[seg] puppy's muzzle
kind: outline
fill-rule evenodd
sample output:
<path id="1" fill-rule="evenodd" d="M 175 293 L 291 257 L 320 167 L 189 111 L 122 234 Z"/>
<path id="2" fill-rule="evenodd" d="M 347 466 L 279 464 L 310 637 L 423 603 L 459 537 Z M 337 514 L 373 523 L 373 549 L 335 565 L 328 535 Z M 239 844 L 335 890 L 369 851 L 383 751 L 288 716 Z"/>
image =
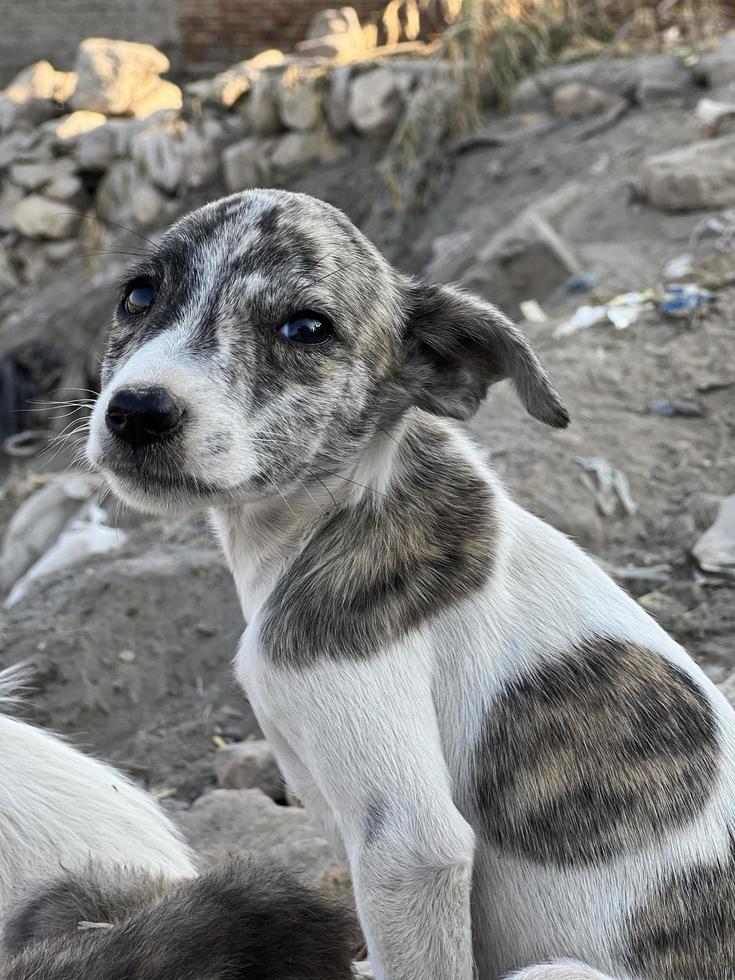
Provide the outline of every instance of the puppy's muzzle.
<path id="1" fill-rule="evenodd" d="M 116 437 L 135 448 L 141 448 L 168 441 L 181 429 L 184 415 L 183 409 L 177 404 L 165 389 L 158 387 L 153 387 L 141 390 L 123 388 L 114 393 L 109 402 L 105 416 L 106 427 Z"/>

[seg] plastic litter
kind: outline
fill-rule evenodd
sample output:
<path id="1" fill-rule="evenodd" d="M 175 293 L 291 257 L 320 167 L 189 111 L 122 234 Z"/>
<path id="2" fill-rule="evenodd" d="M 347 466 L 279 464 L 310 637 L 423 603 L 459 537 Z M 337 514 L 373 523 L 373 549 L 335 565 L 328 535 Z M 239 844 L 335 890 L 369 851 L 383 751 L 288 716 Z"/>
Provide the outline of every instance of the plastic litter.
<path id="1" fill-rule="evenodd" d="M 717 574 L 735 579 L 735 494 L 722 500 L 717 518 L 710 528 L 702 535 L 693 547 L 692 552 L 703 571 Z"/>
<path id="2" fill-rule="evenodd" d="M 693 418 L 704 417 L 706 413 L 703 407 L 696 402 L 684 401 L 670 401 L 666 399 L 658 399 L 651 402 L 646 406 L 649 413 L 670 417 L 689 417 Z"/>
<path id="3" fill-rule="evenodd" d="M 92 556 L 114 550 L 126 541 L 126 533 L 116 528 L 110 527 L 102 523 L 106 516 L 100 508 L 90 504 L 88 519 L 73 521 L 47 552 L 38 559 L 20 580 L 16 582 L 4 604 L 5 608 L 10 608 L 21 600 L 33 582 Z"/>
<path id="4" fill-rule="evenodd" d="M 520 303 L 519 306 L 520 311 L 525 320 L 530 323 L 542 323 L 547 322 L 547 317 L 543 310 L 537 301 L 533 300 L 529 300 Z"/>
<path id="5" fill-rule="evenodd" d="M 677 317 L 686 317 L 706 306 L 713 298 L 713 294 L 695 284 L 680 284 L 672 283 L 665 287 L 664 296 L 659 305 L 660 312 L 668 316 Z"/>
<path id="6" fill-rule="evenodd" d="M 617 509 L 618 501 L 628 516 L 635 514 L 637 510 L 637 505 L 633 500 L 627 478 L 622 471 L 613 467 L 605 459 L 594 457 L 589 458 L 577 458 L 576 462 L 586 471 L 582 476 L 582 481 L 595 497 L 598 507 L 603 515 L 607 517 L 613 516 Z M 597 486 L 588 474 L 593 473 L 597 479 Z"/>
<path id="7" fill-rule="evenodd" d="M 58 435 L 54 430 L 25 430 L 3 439 L 2 450 L 6 455 L 17 458 L 30 458 L 34 456 Z"/>
<path id="8" fill-rule="evenodd" d="M 693 268 L 693 255 L 687 252 L 673 258 L 666 263 L 663 270 L 664 275 L 667 279 L 678 280 L 690 274 Z"/>
<path id="9" fill-rule="evenodd" d="M 8 524 L 0 556 L 0 590 L 7 591 L 56 541 L 69 522 L 84 515 L 89 499 L 101 486 L 100 477 L 78 473 L 69 473 L 57 478 L 31 495 L 19 506 Z"/>
<path id="10" fill-rule="evenodd" d="M 567 295 L 587 292 L 593 289 L 599 283 L 599 277 L 596 273 L 586 272 L 573 275 L 552 293 L 549 302 L 552 306 L 562 301 Z"/>
<path id="11" fill-rule="evenodd" d="M 603 306 L 595 306 L 583 305 L 576 310 L 572 317 L 565 321 L 556 328 L 553 333 L 553 337 L 557 339 L 587 328 L 605 321 L 607 317 L 607 309 Z"/>
<path id="12" fill-rule="evenodd" d="M 626 329 L 636 321 L 644 310 L 650 306 L 655 299 L 655 290 L 648 290 L 620 294 L 604 305 L 592 306 L 587 305 L 579 307 L 572 317 L 558 326 L 553 333 L 554 338 L 560 338 L 597 324 L 608 322 L 618 329 Z"/>

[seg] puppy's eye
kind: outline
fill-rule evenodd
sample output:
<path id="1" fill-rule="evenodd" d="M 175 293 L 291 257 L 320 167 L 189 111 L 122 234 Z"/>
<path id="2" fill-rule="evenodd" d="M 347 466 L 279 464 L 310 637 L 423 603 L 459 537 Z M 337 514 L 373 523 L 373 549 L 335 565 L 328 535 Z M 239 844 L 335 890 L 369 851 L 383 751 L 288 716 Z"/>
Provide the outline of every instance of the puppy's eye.
<path id="1" fill-rule="evenodd" d="M 127 290 L 125 297 L 122 304 L 124 312 L 130 315 L 139 315 L 145 313 L 154 303 L 156 296 L 156 292 L 152 283 L 148 281 L 142 281 Z"/>
<path id="2" fill-rule="evenodd" d="M 279 328 L 279 335 L 285 340 L 291 343 L 302 346 L 312 346 L 323 345 L 333 337 L 334 330 L 330 321 L 323 315 L 308 311 L 304 311 L 296 314 Z"/>

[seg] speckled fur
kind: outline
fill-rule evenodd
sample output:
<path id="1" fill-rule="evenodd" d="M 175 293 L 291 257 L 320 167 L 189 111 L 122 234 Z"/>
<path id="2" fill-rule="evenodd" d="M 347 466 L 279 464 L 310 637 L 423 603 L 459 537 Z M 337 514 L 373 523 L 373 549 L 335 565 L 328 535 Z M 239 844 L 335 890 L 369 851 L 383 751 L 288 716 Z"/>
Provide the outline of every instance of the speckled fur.
<path id="1" fill-rule="evenodd" d="M 85 872 L 38 885 L 19 905 L 8 928 L 6 943 L 16 954 L 0 975 L 5 980 L 167 980 L 351 980 L 351 952 L 358 936 L 354 921 L 345 910 L 300 884 L 293 876 L 267 864 L 235 859 L 190 881 L 181 883 L 155 881 L 117 869 L 91 867 Z"/>
<path id="2" fill-rule="evenodd" d="M 682 648 L 568 539 L 515 505 L 474 446 L 449 419 L 468 419 L 494 383 L 510 379 L 527 411 L 544 423 L 563 428 L 569 416 L 525 338 L 496 308 L 456 289 L 418 282 L 397 273 L 339 212 L 308 197 L 256 190 L 211 204 L 175 225 L 143 265 L 159 290 L 153 310 L 132 326 L 116 314 L 88 451 L 118 494 L 133 505 L 158 512 L 209 505 L 249 623 L 237 656 L 237 671 L 291 785 L 350 863 L 359 913 L 378 980 L 471 980 L 496 980 L 517 970 L 517 980 L 702 980 L 733 959 L 731 835 L 735 826 L 735 714 Z M 186 407 L 186 425 L 165 445 L 133 454 L 104 429 L 105 405 L 120 386 L 162 385 Z M 332 319 L 336 338 L 322 349 L 296 349 L 278 341 L 278 325 L 305 307 Z"/>

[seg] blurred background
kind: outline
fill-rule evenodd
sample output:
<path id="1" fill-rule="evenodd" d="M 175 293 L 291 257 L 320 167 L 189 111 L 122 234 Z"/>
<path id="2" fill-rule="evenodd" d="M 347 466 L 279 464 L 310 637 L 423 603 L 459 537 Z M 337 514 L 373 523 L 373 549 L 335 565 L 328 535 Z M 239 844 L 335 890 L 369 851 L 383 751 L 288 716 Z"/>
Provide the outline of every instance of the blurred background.
<path id="1" fill-rule="evenodd" d="M 257 185 L 300 189 L 339 205 L 405 271 L 441 282 L 458 281 L 503 307 L 529 334 L 573 414 L 573 426 L 557 434 L 524 417 L 512 394 L 499 385 L 470 427 L 519 502 L 563 530 L 595 556 L 732 693 L 735 667 L 735 314 L 735 3 L 713 0 L 364 0 L 326 10 L 322 0 L 56 0 L 0 1 L 0 380 L 0 666 L 26 659 L 36 664 L 38 691 L 25 710 L 135 773 L 174 809 L 185 811 L 220 782 L 233 796 L 220 797 L 233 838 L 250 844 L 252 815 L 237 794 L 256 777 L 227 763 L 228 751 L 260 735 L 247 704 L 230 681 L 230 663 L 243 623 L 233 588 L 203 517 L 155 520 L 124 511 L 78 462 L 117 276 L 178 214 L 226 193 Z M 291 849 L 305 861 L 303 842 Z"/>

